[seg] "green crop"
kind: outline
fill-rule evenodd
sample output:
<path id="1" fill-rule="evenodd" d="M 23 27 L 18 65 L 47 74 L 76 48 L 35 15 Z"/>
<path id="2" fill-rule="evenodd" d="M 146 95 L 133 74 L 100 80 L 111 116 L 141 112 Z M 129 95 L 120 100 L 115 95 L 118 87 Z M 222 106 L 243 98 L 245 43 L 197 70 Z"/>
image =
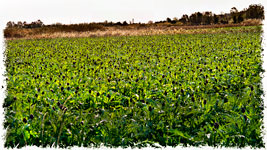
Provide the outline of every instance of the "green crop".
<path id="1" fill-rule="evenodd" d="M 5 121 L 4 126 L 7 130 L 5 142 L 5 147 L 22 147 L 26 145 L 49 146 L 53 145 L 62 147 L 75 146 L 97 146 L 101 144 L 112 147 L 120 146 L 125 147 L 141 147 L 158 143 L 162 146 L 190 145 L 195 146 L 205 145 L 230 147 L 235 146 L 242 147 L 246 146 L 263 147 L 263 143 L 261 131 L 263 116 L 262 112 L 263 108 L 261 96 L 263 94 L 260 73 L 263 72 L 261 65 L 261 33 L 237 33 L 229 34 L 170 35 L 118 37 L 57 39 L 23 40 L 17 40 L 7 41 L 6 53 L 7 79 L 7 96 L 4 103 L 5 113 Z"/>

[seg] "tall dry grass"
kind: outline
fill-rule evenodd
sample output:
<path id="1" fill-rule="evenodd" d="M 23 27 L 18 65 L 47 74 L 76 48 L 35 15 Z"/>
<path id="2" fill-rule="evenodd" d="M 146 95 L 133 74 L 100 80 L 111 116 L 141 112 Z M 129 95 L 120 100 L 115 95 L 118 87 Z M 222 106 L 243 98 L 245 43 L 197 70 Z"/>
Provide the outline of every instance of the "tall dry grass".
<path id="1" fill-rule="evenodd" d="M 117 36 L 133 36 L 148 35 L 171 34 L 187 34 L 210 33 L 215 33 L 238 32 L 245 32 L 250 31 L 255 29 L 251 28 L 241 28 L 240 31 L 234 29 L 224 30 L 223 28 L 229 27 L 252 26 L 256 26 L 261 24 L 261 20 L 247 20 L 239 24 L 223 24 L 209 25 L 187 26 L 180 26 L 167 24 L 161 25 L 134 25 L 124 26 L 98 27 L 87 29 L 86 28 L 78 29 L 78 26 L 66 28 L 56 28 L 52 26 L 48 27 L 28 29 L 20 28 L 10 28 L 6 29 L 4 33 L 7 40 L 18 39 L 29 39 L 50 38 L 57 38 L 64 37 L 62 38 L 85 37 L 94 37 Z"/>

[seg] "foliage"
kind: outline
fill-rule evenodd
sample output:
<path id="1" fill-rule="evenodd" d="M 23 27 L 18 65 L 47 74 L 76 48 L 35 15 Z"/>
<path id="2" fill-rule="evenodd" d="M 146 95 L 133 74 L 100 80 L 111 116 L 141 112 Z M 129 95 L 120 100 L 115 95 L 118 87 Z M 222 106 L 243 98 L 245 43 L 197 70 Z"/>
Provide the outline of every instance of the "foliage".
<path id="1" fill-rule="evenodd" d="M 8 129 L 5 141 L 5 147 L 22 147 L 27 145 L 67 147 L 72 146 L 98 146 L 102 144 L 111 147 L 142 147 L 158 143 L 162 146 L 192 145 L 197 146 L 203 145 L 231 147 L 235 146 L 242 147 L 246 146 L 263 147 L 261 130 L 263 117 L 262 90 L 260 73 L 262 72 L 261 47 L 260 33 L 232 33 L 224 34 L 172 35 L 92 38 L 53 39 L 31 40 L 17 40 L 7 41 L 6 56 L 7 75 L 8 79 L 7 85 L 8 93 L 4 103 L 5 113 L 4 127 Z"/>
<path id="2" fill-rule="evenodd" d="M 214 14 L 211 12 L 207 11 L 202 13 L 200 12 L 196 12 L 192 14 L 188 17 L 187 15 L 183 15 L 179 20 L 181 22 L 185 24 L 198 25 L 203 24 L 201 25 L 214 24 L 221 24 L 236 23 L 240 23 L 245 20 L 252 19 L 256 19 L 263 20 L 264 18 L 264 8 L 262 5 L 258 4 L 252 4 L 254 5 L 250 5 L 249 8 L 247 8 L 239 12 L 238 11 L 236 8 L 236 7 L 231 8 L 230 13 L 226 13 L 218 15 Z"/>

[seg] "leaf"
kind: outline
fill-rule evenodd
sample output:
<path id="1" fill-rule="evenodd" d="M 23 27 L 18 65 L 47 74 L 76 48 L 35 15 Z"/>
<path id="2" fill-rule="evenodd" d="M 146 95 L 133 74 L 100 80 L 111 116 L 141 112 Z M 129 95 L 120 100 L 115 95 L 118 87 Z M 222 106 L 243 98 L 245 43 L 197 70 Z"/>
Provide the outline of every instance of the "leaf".
<path id="1" fill-rule="evenodd" d="M 180 136 L 184 138 L 189 139 L 190 137 L 188 134 L 184 133 L 183 132 L 176 129 L 170 129 L 168 132 L 172 133 L 174 136 Z"/>
<path id="2" fill-rule="evenodd" d="M 28 139 L 30 138 L 30 133 L 26 130 L 24 133 L 25 138 Z"/>

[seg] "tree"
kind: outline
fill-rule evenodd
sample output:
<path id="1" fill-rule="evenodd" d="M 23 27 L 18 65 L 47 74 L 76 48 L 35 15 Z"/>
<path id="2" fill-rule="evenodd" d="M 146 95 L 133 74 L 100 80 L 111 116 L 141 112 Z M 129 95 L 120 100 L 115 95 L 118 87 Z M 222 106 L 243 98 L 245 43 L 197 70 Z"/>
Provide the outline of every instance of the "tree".
<path id="1" fill-rule="evenodd" d="M 230 11 L 230 14 L 234 14 L 238 12 L 237 8 L 236 7 L 232 7 Z"/>
<path id="2" fill-rule="evenodd" d="M 202 13 L 198 12 L 197 13 L 197 23 L 200 24 L 202 23 L 203 16 Z"/>
<path id="3" fill-rule="evenodd" d="M 198 25 L 201 24 L 202 20 L 202 15 L 203 17 L 202 13 L 198 12 L 191 14 L 189 18 L 190 23 L 194 25 Z"/>
<path id="4" fill-rule="evenodd" d="M 246 11 L 246 19 L 264 19 L 264 8 L 263 6 L 259 4 L 260 5 L 255 4 L 254 5 L 250 5 L 248 9 Z"/>
<path id="5" fill-rule="evenodd" d="M 40 20 L 40 19 L 36 21 L 38 22 L 36 22 L 40 28 L 41 27 L 45 24 Z"/>
<path id="6" fill-rule="evenodd" d="M 237 18 L 238 23 L 242 22 L 244 19 L 242 16 L 242 14 L 239 14 Z"/>
<path id="7" fill-rule="evenodd" d="M 122 25 L 126 26 L 127 25 L 129 24 L 125 21 L 124 21 Z"/>
<path id="8" fill-rule="evenodd" d="M 22 28 L 23 27 L 23 23 L 20 21 L 18 21 L 17 24 L 18 28 Z"/>
<path id="9" fill-rule="evenodd" d="M 233 23 L 237 23 L 238 21 L 238 16 L 239 14 L 237 9 L 235 8 L 237 7 L 232 7 L 230 11 L 231 18 L 233 19 Z"/>
<path id="10" fill-rule="evenodd" d="M 189 22 L 189 18 L 187 14 L 185 14 L 178 20 L 184 24 L 188 23 Z"/>
<path id="11" fill-rule="evenodd" d="M 14 25 L 15 23 L 10 21 L 8 23 L 7 21 L 6 27 L 9 28 L 14 27 Z"/>
<path id="12" fill-rule="evenodd" d="M 170 23 L 171 23 L 172 20 L 169 18 L 167 18 L 166 21 Z"/>
<path id="13" fill-rule="evenodd" d="M 228 24 L 228 18 L 225 14 L 222 14 L 218 15 L 219 20 L 218 18 L 219 22 L 219 23 L 224 24 Z"/>
<path id="14" fill-rule="evenodd" d="M 214 14 L 213 19 L 214 24 L 218 24 L 219 23 L 219 19 L 218 15 Z"/>
<path id="15" fill-rule="evenodd" d="M 153 24 L 153 21 L 149 20 L 151 21 L 148 21 L 148 24 Z"/>
<path id="16" fill-rule="evenodd" d="M 122 23 L 121 22 L 117 22 L 117 23 L 114 24 L 116 25 L 122 25 Z"/>
<path id="17" fill-rule="evenodd" d="M 179 18 L 175 17 L 174 16 L 173 21 L 177 21 L 176 22 L 179 20 L 177 19 Z"/>
<path id="18" fill-rule="evenodd" d="M 203 13 L 202 21 L 202 24 L 206 24 L 207 25 L 211 24 L 212 20 L 212 12 L 207 12 L 209 11 Z"/>

